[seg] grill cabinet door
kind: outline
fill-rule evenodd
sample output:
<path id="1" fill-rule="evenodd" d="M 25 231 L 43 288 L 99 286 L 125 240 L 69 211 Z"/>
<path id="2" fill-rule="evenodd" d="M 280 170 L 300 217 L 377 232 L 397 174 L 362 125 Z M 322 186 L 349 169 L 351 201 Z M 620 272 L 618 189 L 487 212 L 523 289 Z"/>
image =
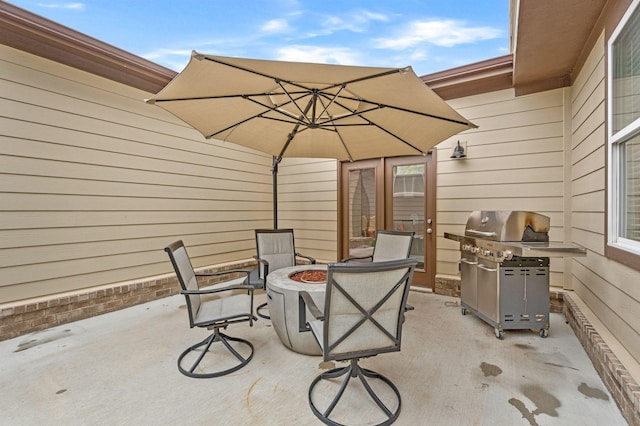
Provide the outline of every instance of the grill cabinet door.
<path id="1" fill-rule="evenodd" d="M 482 314 L 495 323 L 498 323 L 498 263 L 479 258 L 477 268 L 477 294 L 478 312 Z"/>

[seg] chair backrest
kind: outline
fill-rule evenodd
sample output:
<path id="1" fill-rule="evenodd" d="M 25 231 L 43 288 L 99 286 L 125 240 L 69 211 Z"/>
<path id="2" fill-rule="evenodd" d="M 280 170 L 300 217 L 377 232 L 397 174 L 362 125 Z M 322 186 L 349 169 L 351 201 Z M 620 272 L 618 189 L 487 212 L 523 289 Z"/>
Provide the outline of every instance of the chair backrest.
<path id="1" fill-rule="evenodd" d="M 182 290 L 198 290 L 199 288 L 194 270 L 187 252 L 181 240 L 170 244 L 164 249 L 168 254 L 181 286 Z M 194 328 L 194 320 L 199 311 L 201 303 L 200 295 L 195 294 L 193 295 L 185 295 L 189 314 L 190 324 Z"/>
<path id="2" fill-rule="evenodd" d="M 377 262 L 393 260 L 406 259 L 410 256 L 411 248 L 414 236 L 414 232 L 404 231 L 395 231 L 377 230 L 372 262 Z"/>
<path id="3" fill-rule="evenodd" d="M 293 229 L 257 229 L 255 232 L 256 239 L 257 257 L 265 260 L 269 263 L 268 270 L 271 272 L 281 268 L 295 265 L 295 246 Z M 264 279 L 264 265 L 259 262 L 259 276 Z"/>
<path id="4" fill-rule="evenodd" d="M 404 259 L 395 261 L 368 263 L 342 263 L 328 265 L 327 286 L 325 298 L 325 316 L 323 326 L 323 354 L 325 361 L 350 359 L 371 356 L 375 354 L 400 350 L 404 310 L 413 272 L 417 263 L 417 259 Z"/>

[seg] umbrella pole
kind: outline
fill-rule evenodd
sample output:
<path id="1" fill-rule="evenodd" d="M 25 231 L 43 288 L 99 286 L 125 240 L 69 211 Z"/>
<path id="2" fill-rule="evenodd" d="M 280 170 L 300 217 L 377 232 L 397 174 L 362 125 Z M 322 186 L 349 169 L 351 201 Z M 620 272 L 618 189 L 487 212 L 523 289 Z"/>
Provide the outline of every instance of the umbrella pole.
<path id="1" fill-rule="evenodd" d="M 283 157 L 279 157 L 273 156 L 273 161 L 271 170 L 272 172 L 273 190 L 273 228 L 278 230 L 278 207 L 277 202 L 278 198 L 277 193 L 277 183 L 278 165 L 282 158 Z"/>

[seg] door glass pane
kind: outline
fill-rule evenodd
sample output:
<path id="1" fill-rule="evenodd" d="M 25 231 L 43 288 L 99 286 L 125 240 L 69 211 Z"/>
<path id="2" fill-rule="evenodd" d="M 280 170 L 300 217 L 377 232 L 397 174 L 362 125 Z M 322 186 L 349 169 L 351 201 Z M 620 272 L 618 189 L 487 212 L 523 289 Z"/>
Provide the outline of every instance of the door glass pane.
<path id="1" fill-rule="evenodd" d="M 397 166 L 393 166 L 393 222 L 394 230 L 415 232 L 411 255 L 419 260 L 417 267 L 419 269 L 424 269 L 424 254 L 425 204 L 424 198 L 425 192 L 425 170 L 424 163 L 418 164 Z"/>
<path id="2" fill-rule="evenodd" d="M 376 219 L 375 214 L 376 210 L 375 169 L 371 168 L 369 169 L 349 170 L 349 257 L 360 256 L 367 256 L 373 254 L 373 245 L 376 233 Z"/>

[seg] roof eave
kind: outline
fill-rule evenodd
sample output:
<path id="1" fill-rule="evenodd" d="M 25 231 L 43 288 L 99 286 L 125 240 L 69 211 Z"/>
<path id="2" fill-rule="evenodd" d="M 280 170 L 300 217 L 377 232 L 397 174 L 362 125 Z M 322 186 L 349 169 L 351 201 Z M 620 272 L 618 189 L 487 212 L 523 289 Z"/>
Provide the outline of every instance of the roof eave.
<path id="1" fill-rule="evenodd" d="M 155 94 L 176 75 L 174 71 L 56 23 L 5 2 L 0 2 L 0 43 L 5 45 L 113 80 Z"/>
<path id="2" fill-rule="evenodd" d="M 511 88 L 512 86 L 513 64 L 513 56 L 509 54 L 499 57 L 427 75 L 421 76 L 422 80 L 441 97 L 446 100 Z"/>

